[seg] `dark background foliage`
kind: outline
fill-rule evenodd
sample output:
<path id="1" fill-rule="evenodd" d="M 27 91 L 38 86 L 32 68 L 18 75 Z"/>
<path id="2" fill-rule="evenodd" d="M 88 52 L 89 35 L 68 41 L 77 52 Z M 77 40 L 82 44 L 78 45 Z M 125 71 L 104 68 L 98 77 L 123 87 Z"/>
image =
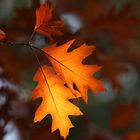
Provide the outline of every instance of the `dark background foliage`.
<path id="1" fill-rule="evenodd" d="M 59 37 L 54 36 L 55 41 L 61 44 L 73 38 L 77 39 L 75 44 L 79 45 L 85 42 L 96 46 L 96 50 L 93 55 L 88 58 L 86 62 L 89 63 L 93 63 L 102 66 L 102 70 L 95 75 L 103 81 L 107 90 L 107 92 L 95 95 L 89 92 L 89 102 L 87 106 L 81 101 L 78 103 L 84 113 L 84 115 L 80 117 L 70 117 L 75 125 L 75 128 L 71 129 L 68 140 L 121 140 L 140 140 L 140 40 L 140 8 L 139 10 L 140 1 L 136 0 L 68 0 L 52 0 L 55 6 L 54 17 L 62 19 L 65 24 L 63 29 L 64 35 Z M 35 73 L 38 67 L 38 65 L 30 49 L 20 46 L 1 46 L 0 47 L 0 140 L 60 140 L 62 139 L 57 131 L 51 134 L 51 117 L 47 117 L 39 123 L 34 124 L 33 121 L 35 111 L 40 101 L 36 102 L 31 100 L 31 93 L 36 84 L 32 80 Z M 0 0 L 0 28 L 6 33 L 8 40 L 19 42 L 27 42 L 34 28 L 35 22 L 35 10 L 42 1 L 36 0 Z M 40 48 L 50 43 L 48 39 L 38 34 L 33 37 L 34 45 Z M 41 63 L 47 63 L 43 56 L 40 52 L 36 52 L 40 59 Z"/>

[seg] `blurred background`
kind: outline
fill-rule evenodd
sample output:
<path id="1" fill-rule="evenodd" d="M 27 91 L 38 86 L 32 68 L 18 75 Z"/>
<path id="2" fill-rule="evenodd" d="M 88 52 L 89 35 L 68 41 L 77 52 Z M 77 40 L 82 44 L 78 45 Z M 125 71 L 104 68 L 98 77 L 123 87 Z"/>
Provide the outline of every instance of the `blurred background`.
<path id="1" fill-rule="evenodd" d="M 65 23 L 65 27 L 62 30 L 64 34 L 63 36 L 54 36 L 54 39 L 59 45 L 75 37 L 77 46 L 85 42 L 96 46 L 96 50 L 93 55 L 88 58 L 86 63 L 99 64 L 103 69 L 95 75 L 95 76 L 103 81 L 106 88 L 107 88 L 107 92 L 95 95 L 89 92 L 89 102 L 87 106 L 83 101 L 79 102 L 75 101 L 81 108 L 84 114 L 83 116 L 77 117 L 70 117 L 75 127 L 70 130 L 70 136 L 66 139 L 71 140 L 140 140 L 140 7 L 140 1 L 136 0 L 72 0 L 68 1 L 64 0 L 52 0 L 55 7 L 54 13 L 54 18 L 59 18 Z M 36 85 L 36 83 L 32 80 L 34 75 L 39 66 L 29 48 L 22 47 L 17 45 L 13 46 L 5 45 L 1 45 L 0 48 L 0 140 L 62 140 L 58 131 L 51 133 L 51 117 L 47 117 L 39 123 L 33 123 L 34 113 L 40 102 L 40 101 L 31 101 L 31 94 Z M 26 43 L 31 35 L 35 25 L 35 9 L 39 7 L 43 0 L 0 0 L 0 27 L 6 34 L 8 40 Z M 46 38 L 38 34 L 36 34 L 33 39 L 34 45 L 39 48 L 41 48 L 45 45 L 50 44 L 50 41 Z M 40 52 L 36 52 L 42 64 L 47 63 L 47 61 Z"/>

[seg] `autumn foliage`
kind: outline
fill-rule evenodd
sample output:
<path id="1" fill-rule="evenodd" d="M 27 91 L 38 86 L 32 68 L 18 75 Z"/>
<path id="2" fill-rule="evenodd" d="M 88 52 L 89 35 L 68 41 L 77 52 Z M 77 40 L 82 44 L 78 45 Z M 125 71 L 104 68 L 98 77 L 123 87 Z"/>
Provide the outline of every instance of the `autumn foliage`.
<path id="1" fill-rule="evenodd" d="M 69 100 L 75 98 L 75 97 L 70 90 L 66 87 L 63 85 L 65 84 L 63 80 L 62 80 L 57 76 L 52 68 L 45 66 L 41 68 L 43 71 L 45 75 L 46 79 L 43 77 L 41 69 L 40 71 L 39 69 L 34 78 L 35 81 L 38 81 L 38 85 L 36 89 L 34 90 L 33 95 L 33 99 L 36 99 L 40 97 L 42 98 L 42 102 L 36 112 L 34 121 L 37 122 L 37 121 L 41 121 L 46 115 L 51 114 L 52 118 L 52 132 L 58 129 L 59 129 L 61 136 L 63 136 L 65 138 L 69 133 L 69 129 L 73 127 L 74 127 L 68 117 L 70 115 L 78 116 L 76 115 L 82 115 L 82 113 L 79 108 L 72 104 Z M 47 83 L 46 85 L 46 81 L 47 79 Z"/>
<path id="2" fill-rule="evenodd" d="M 88 102 L 87 90 L 90 89 L 95 93 L 102 91 L 106 91 L 102 84 L 102 82 L 92 77 L 94 73 L 95 73 L 101 68 L 96 65 L 83 65 L 82 62 L 88 55 L 90 55 L 95 48 L 94 46 L 88 46 L 84 44 L 78 48 L 68 53 L 68 49 L 72 44 L 75 40 L 72 40 L 56 48 L 56 44 L 48 47 L 48 46 L 42 49 L 43 52 L 47 57 L 53 67 L 51 68 L 46 66 L 42 66 L 39 61 L 38 57 L 35 55 L 36 58 L 40 65 L 40 68 L 33 79 L 38 82 L 38 86 L 33 93 L 33 99 L 42 98 L 42 102 L 37 110 L 35 114 L 34 122 L 40 121 L 50 113 L 52 117 L 52 132 L 59 129 L 61 135 L 65 138 L 69 135 L 69 129 L 74 127 L 68 117 L 71 115 L 83 115 L 79 108 L 72 104 L 69 100 L 70 99 L 82 97 L 85 102 Z M 53 7 L 48 3 L 44 3 L 46 4 L 41 5 L 39 9 L 36 12 L 36 25 L 34 29 L 35 31 L 48 37 L 53 42 L 51 35 L 62 35 L 62 33 L 58 30 L 54 28 L 58 27 L 62 27 L 63 23 L 60 21 L 52 21 L 52 13 Z M 5 33 L 1 30 L 1 39 L 5 38 Z M 74 89 L 73 83 L 76 85 L 77 89 Z M 29 42 L 30 47 L 34 53 L 32 46 Z M 65 83 L 67 86 L 66 88 Z"/>
<path id="3" fill-rule="evenodd" d="M 39 140 L 44 140 L 48 139 L 55 140 L 65 139 L 88 140 L 116 140 L 120 139 L 125 140 L 140 140 L 140 121 L 139 86 L 140 80 L 139 76 L 140 66 L 139 28 L 140 23 L 138 1 L 122 1 L 108 0 L 106 1 L 102 0 L 98 1 L 88 0 L 85 1 L 79 0 L 64 1 L 64 0 L 50 2 L 49 0 L 43 2 L 40 0 L 30 2 L 23 1 L 24 8 L 18 7 L 18 2 L 11 8 L 5 8 L 11 12 L 11 16 L 6 20 L 3 15 L 7 13 L 1 11 L 7 2 L 10 7 L 9 1 L 5 0 L 0 3 L 0 85 L 0 139 L 4 139 L 6 135 L 12 131 L 19 133 L 18 139 Z M 10 132 L 7 125 L 11 125 L 12 129 Z M 14 131 L 14 128 L 19 131 Z"/>
<path id="4" fill-rule="evenodd" d="M 72 93 L 76 96 L 76 94 L 80 94 L 86 103 L 88 101 L 87 90 L 90 89 L 94 92 L 92 93 L 96 93 L 100 91 L 105 91 L 105 88 L 103 88 L 102 82 L 92 77 L 98 70 L 99 72 L 100 67 L 96 65 L 83 65 L 82 62 L 84 59 L 85 58 L 92 53 L 95 48 L 94 46 L 88 46 L 84 44 L 78 48 L 70 52 L 67 52 L 69 48 L 72 44 L 75 41 L 73 40 L 61 45 L 63 46 L 56 47 L 56 44 L 49 47 L 43 48 L 43 50 L 48 59 L 49 59 L 57 74 L 60 78 L 64 80 L 64 81 L 70 89 Z M 74 90 L 73 83 L 76 85 L 77 88 L 77 92 L 75 89 Z"/>
<path id="5" fill-rule="evenodd" d="M 53 16 L 52 18 L 52 13 L 53 9 L 52 5 L 48 3 L 44 3 L 44 4 L 40 6 L 40 8 L 36 10 L 36 25 L 34 30 L 37 32 L 42 34 L 46 36 L 52 41 L 53 41 L 53 39 L 51 35 L 62 35 L 62 32 L 58 30 L 57 29 L 57 28 L 62 27 L 63 27 L 63 23 L 61 21 L 57 20 L 52 20 Z"/>
<path id="6" fill-rule="evenodd" d="M 35 77 L 35 80 L 40 82 L 39 83 L 38 88 L 34 91 L 33 96 L 33 98 L 40 97 L 44 98 L 41 104 L 36 113 L 35 120 L 35 122 L 38 121 L 42 120 L 45 116 L 45 115 L 50 114 L 52 115 L 53 122 L 52 127 L 52 131 L 56 130 L 58 128 L 60 131 L 61 135 L 65 138 L 69 133 L 68 132 L 72 125 L 67 119 L 68 119 L 68 115 L 80 115 L 81 113 L 77 108 L 71 105 L 71 107 L 66 101 L 66 99 L 70 99 L 75 98 L 82 97 L 85 102 L 89 101 L 88 100 L 87 94 L 87 90 L 90 89 L 94 92 L 101 91 L 105 91 L 105 87 L 104 89 L 102 83 L 91 76 L 101 68 L 96 65 L 86 65 L 80 64 L 84 58 L 92 52 L 94 48 L 93 46 L 89 46 L 83 45 L 80 47 L 76 49 L 71 52 L 67 53 L 67 51 L 70 46 L 73 42 L 74 41 L 69 41 L 69 42 L 61 46 L 57 47 L 54 45 L 45 48 L 42 50 L 46 53 L 45 54 L 50 61 L 57 75 L 51 73 L 49 69 L 46 67 L 41 68 L 41 69 Z M 77 90 L 74 89 L 73 84 L 73 83 L 77 86 Z M 65 87 L 65 84 L 67 84 L 68 88 Z M 56 78 L 50 78 L 54 76 Z M 49 99 L 47 99 L 47 96 L 49 96 Z M 59 110 L 64 110 L 62 111 Z M 69 111 L 68 113 L 66 112 Z M 57 117 L 54 116 L 59 116 Z"/>

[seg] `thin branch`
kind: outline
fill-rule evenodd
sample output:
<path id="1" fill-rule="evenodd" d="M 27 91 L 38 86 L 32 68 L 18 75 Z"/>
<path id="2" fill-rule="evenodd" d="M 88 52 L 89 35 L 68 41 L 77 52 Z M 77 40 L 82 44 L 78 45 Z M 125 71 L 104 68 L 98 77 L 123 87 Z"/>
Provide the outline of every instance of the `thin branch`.
<path id="1" fill-rule="evenodd" d="M 43 75 L 46 80 L 45 79 L 46 83 L 48 83 L 46 77 L 43 71 L 42 66 L 39 59 L 38 58 L 38 57 L 34 51 L 33 49 L 35 49 L 43 53 L 44 54 L 45 54 L 49 57 L 51 58 L 64 67 L 76 75 L 81 78 L 81 76 L 78 75 L 73 71 L 67 67 L 62 63 L 60 62 L 56 59 L 41 49 L 38 48 L 34 46 L 33 45 L 30 41 L 30 38 L 29 40 L 30 44 L 21 43 L 13 42 L 7 40 L 7 41 L 0 42 L 0 44 L 7 45 L 11 45 L 12 46 L 16 45 L 25 46 L 29 47 L 33 53 L 40 67 L 41 71 Z M 75 98 L 76 97 L 78 99 L 77 95 L 74 93 L 73 92 L 70 88 L 71 91 Z M 33 37 L 34 33 L 34 31 L 32 34 Z M 85 79 L 82 78 L 84 81 Z M 50 86 L 48 84 L 46 85 Z"/>

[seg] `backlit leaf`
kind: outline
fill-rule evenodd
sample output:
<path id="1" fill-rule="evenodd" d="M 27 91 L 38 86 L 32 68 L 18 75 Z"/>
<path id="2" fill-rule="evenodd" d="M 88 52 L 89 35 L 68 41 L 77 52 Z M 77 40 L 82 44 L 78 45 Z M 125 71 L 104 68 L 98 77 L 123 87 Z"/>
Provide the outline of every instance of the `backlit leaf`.
<path id="1" fill-rule="evenodd" d="M 51 4 L 49 3 L 44 3 L 44 4 L 40 6 L 40 8 L 36 10 L 36 25 L 34 30 L 37 32 L 46 36 L 52 41 L 53 39 L 51 35 L 62 35 L 62 32 L 57 29 L 58 28 L 63 26 L 63 23 L 61 21 L 57 20 L 52 20 L 52 14 L 53 8 Z"/>
<path id="2" fill-rule="evenodd" d="M 82 115 L 82 113 L 78 107 L 77 107 L 68 100 L 71 99 L 75 98 L 74 96 L 67 87 L 64 86 L 65 83 L 58 77 L 50 67 L 44 66 L 43 68 L 42 66 L 42 71 L 40 70 L 39 69 L 34 78 L 34 80 L 38 82 L 38 86 L 37 87 L 33 92 L 33 99 L 36 99 L 41 97 L 42 99 L 41 105 L 39 107 L 36 112 L 34 122 L 40 121 L 46 116 L 49 114 L 51 114 L 52 118 L 52 132 L 58 129 L 59 129 L 61 136 L 63 136 L 65 138 L 68 136 L 70 127 L 71 128 L 74 127 L 68 117 L 70 115 L 78 116 L 76 115 Z M 44 72 L 44 76 L 43 74 Z M 46 76 L 46 80 L 45 78 Z"/>
<path id="3" fill-rule="evenodd" d="M 84 44 L 78 48 L 70 52 L 67 52 L 68 48 L 72 45 L 73 41 L 74 40 L 72 40 L 59 47 L 56 47 L 56 45 L 53 45 L 49 47 L 44 48 L 43 51 L 45 51 L 47 57 L 50 61 L 54 68 L 54 69 L 59 76 L 60 77 L 67 83 L 67 85 L 75 95 L 78 91 L 79 91 L 85 102 L 86 100 L 86 103 L 88 99 L 87 94 L 87 90 L 90 89 L 95 93 L 101 91 L 105 91 L 105 89 L 102 84 L 102 82 L 94 78 L 92 75 L 96 73 L 100 68 L 99 66 L 95 65 L 83 65 L 82 62 L 84 58 L 85 58 L 92 53 L 95 48 L 94 46 L 88 46 Z M 75 84 L 77 88 L 77 90 L 75 90 L 73 84 Z"/>

